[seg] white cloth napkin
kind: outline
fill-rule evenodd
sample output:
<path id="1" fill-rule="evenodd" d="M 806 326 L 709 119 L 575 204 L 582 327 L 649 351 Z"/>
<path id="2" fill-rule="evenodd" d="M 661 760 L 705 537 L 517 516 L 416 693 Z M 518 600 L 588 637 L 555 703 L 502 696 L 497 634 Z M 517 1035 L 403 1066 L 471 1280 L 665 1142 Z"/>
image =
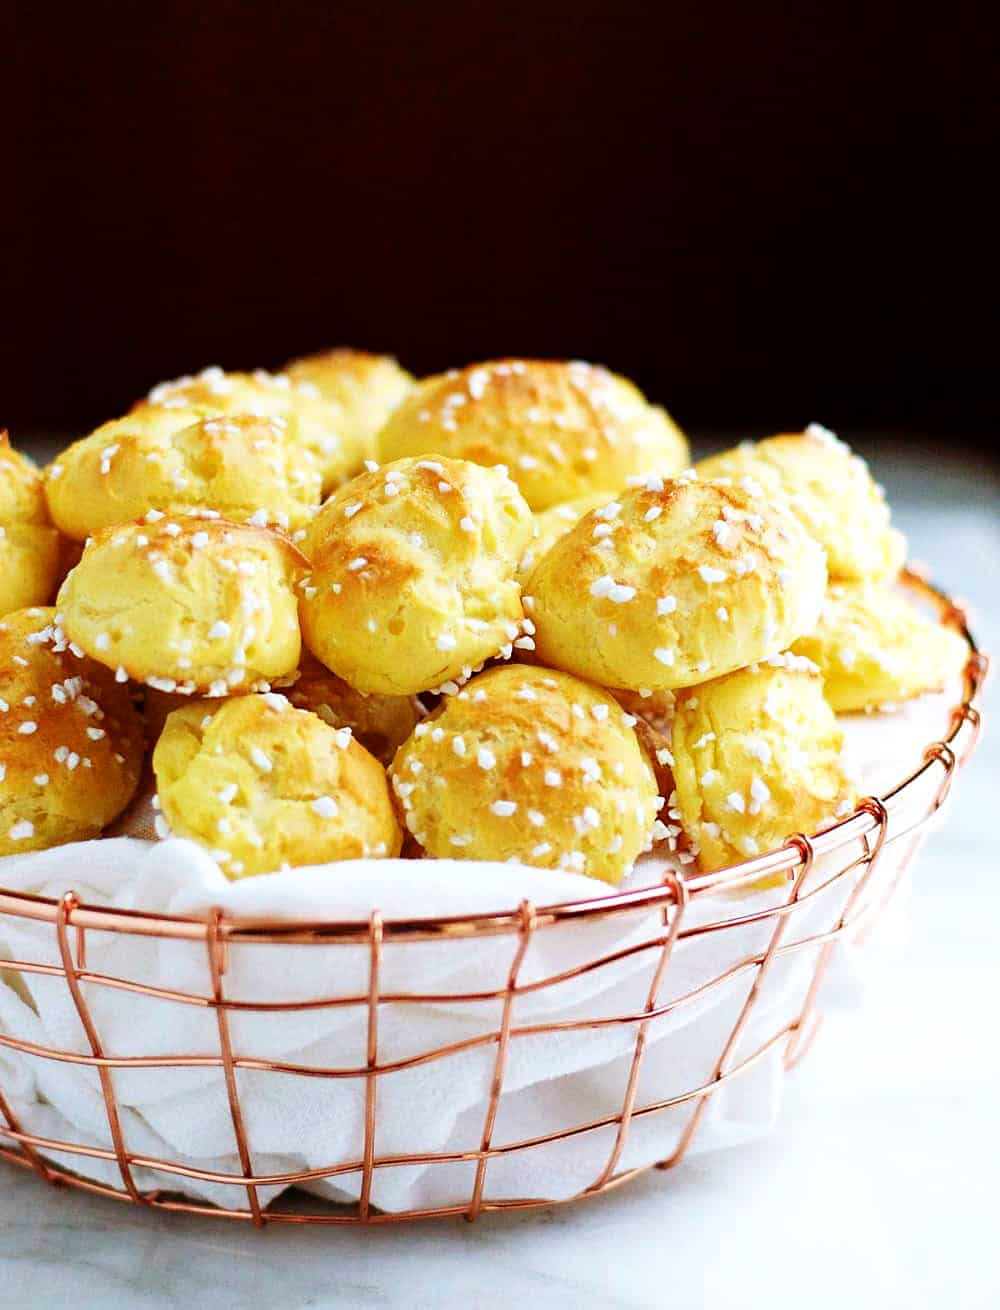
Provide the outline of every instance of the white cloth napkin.
<path id="1" fill-rule="evenodd" d="M 219 906 L 228 915 L 290 919 L 365 919 L 377 907 L 386 919 L 502 911 L 528 896 L 537 906 L 600 896 L 602 886 L 583 876 L 512 865 L 455 861 L 361 861 L 302 869 L 229 884 L 206 852 L 184 839 L 156 842 L 117 837 L 0 860 L 0 887 L 58 897 L 71 888 L 86 903 L 196 916 Z M 535 1025 L 641 1015 L 660 948 L 631 950 L 664 934 L 660 912 L 645 910 L 598 922 L 566 923 L 534 932 L 518 977 L 521 987 L 603 958 L 609 962 L 555 985 L 519 992 L 492 1147 L 501 1148 L 620 1113 L 636 1038 L 637 1022 L 532 1032 Z M 384 942 L 379 994 L 419 992 L 435 999 L 413 1004 L 383 1000 L 378 1019 L 378 1062 L 401 1067 L 379 1076 L 375 1157 L 478 1151 L 490 1096 L 502 1002 L 460 997 L 504 988 L 517 940 L 505 934 L 471 940 Z M 782 888 L 698 898 L 688 906 L 658 1001 L 687 1000 L 650 1023 L 635 1103 L 640 1111 L 707 1084 L 757 971 L 751 961 L 766 949 L 774 924 L 744 921 L 788 897 Z M 270 1175 L 358 1164 L 363 1155 L 365 1079 L 240 1068 L 237 1082 L 255 1174 Z M 241 1174 L 223 1074 L 219 1067 L 117 1068 L 112 1074 L 127 1149 L 134 1155 L 220 1173 Z M 0 1047 L 0 1086 L 25 1132 L 109 1149 L 112 1145 L 97 1070 Z M 224 981 L 227 998 L 244 1001 L 303 1001 L 368 994 L 368 946 L 238 945 L 230 947 Z M 235 1055 L 317 1069 L 364 1070 L 368 1009 L 362 1004 L 284 1012 L 230 1011 Z M 107 1056 L 219 1055 L 214 1010 L 84 983 L 84 987 Z M 615 1123 L 530 1149 L 503 1151 L 489 1160 L 484 1195 L 489 1200 L 527 1196 L 562 1199 L 585 1189 L 602 1174 L 615 1141 Z M 914 767 L 923 745 L 946 730 L 952 689 L 891 716 L 844 721 L 867 788 L 881 790 Z M 88 970 L 208 997 L 212 981 L 204 944 L 88 932 Z M 88 1041 L 63 978 L 28 973 L 0 975 L 0 1033 L 48 1047 L 89 1054 Z M 779 1106 L 783 1048 L 780 1042 L 713 1095 L 693 1149 L 711 1150 L 759 1136 L 771 1126 Z M 370 1200 L 385 1211 L 463 1203 L 472 1193 L 476 1161 L 381 1166 L 375 1170 Z M 738 1064 L 797 1015 L 819 946 L 779 956 L 733 1057 Z M 636 1116 L 617 1169 L 661 1161 L 674 1151 L 695 1101 Z M 818 891 L 834 869 L 820 860 L 802 889 L 806 897 L 789 917 L 786 945 L 832 928 L 842 910 L 852 880 Z M 53 926 L 0 916 L 0 959 L 59 964 Z M 184 1178 L 137 1166 L 136 1184 L 241 1208 L 247 1203 L 243 1186 Z M 861 993 L 853 962 L 838 948 L 824 1003 L 852 1005 Z M 50 1157 L 83 1176 L 120 1186 L 116 1163 L 52 1151 Z M 336 1201 L 358 1198 L 363 1176 L 358 1168 L 310 1183 L 310 1189 Z M 867 895 L 889 886 L 914 838 L 890 843 Z M 636 866 L 630 886 L 661 882 L 665 861 L 650 857 Z M 472 1039 L 482 1039 L 441 1057 L 415 1063 L 413 1057 Z M 728 982 L 701 995 L 697 988 L 731 968 Z M 277 1183 L 258 1188 L 264 1204 L 285 1188 Z M 717 932 L 685 934 L 708 923 L 731 923 Z"/>

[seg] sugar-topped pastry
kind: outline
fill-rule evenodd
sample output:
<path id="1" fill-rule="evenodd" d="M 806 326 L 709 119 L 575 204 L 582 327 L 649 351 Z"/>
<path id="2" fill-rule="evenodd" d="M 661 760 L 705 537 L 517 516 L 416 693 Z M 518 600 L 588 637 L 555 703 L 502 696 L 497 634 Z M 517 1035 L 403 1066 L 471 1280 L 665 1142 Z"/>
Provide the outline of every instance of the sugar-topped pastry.
<path id="1" fill-rule="evenodd" d="M 857 793 L 842 763 L 843 736 L 823 695 L 822 680 L 814 665 L 802 657 L 786 654 L 678 693 L 672 740 L 676 792 L 672 799 L 702 870 L 709 871 L 777 847 L 794 832 L 810 833 L 853 810 Z"/>
<path id="2" fill-rule="evenodd" d="M 295 707 L 312 711 L 332 727 L 351 729 L 355 738 L 373 755 L 386 765 L 390 763 L 397 749 L 409 736 L 423 713 L 415 697 L 358 692 L 306 653 L 294 683 L 281 689 Z"/>
<path id="3" fill-rule="evenodd" d="M 905 700 L 929 691 L 938 690 L 959 676 L 969 656 L 968 645 L 958 632 L 924 616 L 900 592 L 875 584 L 834 584 L 829 588 L 816 629 L 796 642 L 793 649 L 816 663 L 823 675 L 825 696 L 837 712 L 868 710 Z"/>
<path id="4" fill-rule="evenodd" d="M 553 545 L 581 519 L 590 510 L 607 504 L 608 496 L 606 492 L 599 492 L 580 500 L 561 503 L 533 515 L 532 537 L 518 564 L 518 576 L 523 585 L 541 559 Z"/>
<path id="5" fill-rule="evenodd" d="M 389 774 L 405 826 L 428 857 L 501 861 L 513 859 L 531 865 L 583 873 L 613 884 L 619 882 L 641 852 L 649 847 L 661 801 L 650 763 L 644 755 L 628 716 L 607 692 L 565 674 L 547 669 L 514 665 L 494 667 L 473 679 L 459 694 L 448 698 L 420 725 L 398 753 Z"/>
<path id="6" fill-rule="evenodd" d="M 197 410 L 203 417 L 247 415 L 281 421 L 290 444 L 311 452 L 321 472 L 325 490 L 335 487 L 359 470 L 367 453 L 365 447 L 352 436 L 338 407 L 322 397 L 317 387 L 308 380 L 293 381 L 286 373 L 273 374 L 259 369 L 251 373 L 228 372 L 210 366 L 197 374 L 158 384 L 134 410 L 143 410 L 150 404 L 162 407 Z"/>
<path id="7" fill-rule="evenodd" d="M 296 866 L 399 854 L 401 839 L 383 767 L 353 737 L 349 728 L 335 729 L 308 711 L 296 709 L 280 694 L 238 696 L 220 703 L 193 703 L 170 714 L 152 757 L 164 831 L 192 839 L 210 849 L 226 875 L 234 879 Z"/>
<path id="8" fill-rule="evenodd" d="M 58 576 L 60 551 L 58 534 L 51 524 L 45 501 L 42 475 L 31 462 L 10 446 L 8 434 L 0 430 L 0 616 L 23 607 L 47 603 L 51 598 Z"/>
<path id="9" fill-rule="evenodd" d="M 235 521 L 274 522 L 284 528 L 298 529 L 319 507 L 322 480 L 313 453 L 289 442 L 282 421 L 248 415 L 225 415 L 203 418 L 193 409 L 146 406 L 105 424 L 64 451 L 46 470 L 46 494 L 53 519 L 63 534 L 80 541 L 107 527 L 139 518 L 151 508 L 174 514 L 200 510 Z"/>
<path id="10" fill-rule="evenodd" d="M 396 410 L 379 436 L 381 459 L 433 454 L 457 457 L 488 466 L 505 465 L 534 511 L 602 491 L 615 492 L 631 476 L 656 471 L 669 476 L 687 467 L 688 451 L 684 436 L 663 409 L 649 404 L 634 384 L 598 366 L 583 363 L 509 359 L 479 364 L 422 380 Z"/>
<path id="11" fill-rule="evenodd" d="M 71 640 L 123 680 L 131 678 L 164 691 L 223 696 L 286 676 L 296 669 L 301 651 L 295 585 L 307 563 L 288 539 L 274 530 L 215 519 L 165 515 L 152 510 L 143 522 L 107 528 L 95 536 L 59 591 L 58 604 L 62 623 Z"/>
<path id="12" fill-rule="evenodd" d="M 293 706 L 313 712 L 329 725 L 338 728 L 349 727 L 357 741 L 386 767 L 424 713 L 416 697 L 360 693 L 356 691 L 303 650 L 299 670 L 275 683 L 271 689 L 287 697 Z M 148 686 L 143 689 L 143 712 L 147 741 L 155 744 L 170 712 L 191 703 L 191 697 L 175 692 L 167 692 Z"/>
<path id="13" fill-rule="evenodd" d="M 515 643 L 530 644 L 514 570 L 531 534 L 531 514 L 516 486 L 503 471 L 453 459 L 403 459 L 359 476 L 330 499 L 312 524 L 302 545 L 313 566 L 300 588 L 303 638 L 314 656 L 358 691 L 407 696 L 465 679 L 489 657 L 511 652 Z"/>
<path id="14" fill-rule="evenodd" d="M 779 435 L 756 442 L 748 442 L 699 462 L 696 467 L 702 478 L 729 478 L 761 500 L 781 499 L 825 549 L 831 580 L 891 579 L 897 576 L 905 559 L 906 541 L 890 524 L 890 512 L 881 488 L 872 478 L 865 462 L 830 431 L 818 424 L 811 424 L 801 433 Z"/>
<path id="15" fill-rule="evenodd" d="M 538 660 L 611 688 L 656 691 L 694 685 L 780 651 L 815 625 L 827 580 L 823 551 L 786 509 L 755 498 L 743 487 L 685 477 L 671 481 L 654 476 L 588 514 L 550 549 L 527 581 Z"/>
<path id="16" fill-rule="evenodd" d="M 375 456 L 377 435 L 393 412 L 411 391 L 416 381 L 392 356 L 347 348 L 337 348 L 313 354 L 291 361 L 284 370 L 295 383 L 305 382 L 313 384 L 324 399 L 339 407 L 345 429 L 353 441 L 370 456 Z"/>
<path id="17" fill-rule="evenodd" d="M 55 609 L 38 607 L 11 612 L 0 621 L 0 856 L 94 838 L 124 810 L 134 795 L 141 772 L 143 749 L 142 727 L 125 686 L 117 684 L 112 673 L 71 644 L 57 622 Z"/>

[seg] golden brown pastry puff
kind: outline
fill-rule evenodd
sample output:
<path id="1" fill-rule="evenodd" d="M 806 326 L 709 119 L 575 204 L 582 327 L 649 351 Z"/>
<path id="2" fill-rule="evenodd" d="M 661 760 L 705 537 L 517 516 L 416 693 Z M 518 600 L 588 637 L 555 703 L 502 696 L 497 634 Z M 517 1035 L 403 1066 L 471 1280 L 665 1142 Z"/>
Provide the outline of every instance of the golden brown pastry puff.
<path id="1" fill-rule="evenodd" d="M 699 462 L 696 468 L 702 478 L 727 478 L 749 490 L 757 498 L 780 499 L 825 549 L 831 580 L 888 580 L 897 576 L 905 558 L 906 543 L 901 534 L 890 526 L 890 512 L 882 490 L 873 480 L 864 461 L 830 431 L 818 424 L 811 424 L 801 433 L 777 435 L 755 443 L 749 442 Z"/>
<path id="2" fill-rule="evenodd" d="M 45 502 L 42 475 L 29 460 L 10 446 L 8 434 L 0 430 L 0 616 L 23 607 L 47 603 L 51 598 L 59 572 L 59 538 L 50 521 Z"/>
<path id="3" fill-rule="evenodd" d="M 12 612 L 0 620 L 0 856 L 96 837 L 130 802 L 138 784 L 143 758 L 142 729 L 126 686 L 118 685 L 109 670 L 70 647 L 52 608 L 38 607 Z"/>
<path id="4" fill-rule="evenodd" d="M 153 510 L 143 522 L 105 529 L 93 539 L 59 591 L 58 606 L 65 631 L 83 650 L 119 674 L 162 690 L 222 696 L 288 675 L 298 667 L 300 640 L 294 587 L 306 562 L 286 536 L 267 528 L 182 516 L 169 518 Z"/>
<path id="5" fill-rule="evenodd" d="M 466 678 L 487 659 L 523 641 L 524 615 L 514 569 L 531 532 L 531 512 L 505 472 L 456 459 L 404 459 L 358 477 L 331 498 L 311 526 L 302 547 L 311 560 L 311 575 L 301 586 L 302 637 L 315 657 L 358 691 L 407 696 Z"/>
<path id="6" fill-rule="evenodd" d="M 291 361 L 284 370 L 296 383 L 305 382 L 314 384 L 323 398 L 339 407 L 349 437 L 371 457 L 375 457 L 377 435 L 393 412 L 412 389 L 416 381 L 392 356 L 347 348 L 337 348 L 313 354 Z"/>
<path id="7" fill-rule="evenodd" d="M 311 452 L 291 443 L 281 420 L 247 415 L 201 416 L 196 410 L 146 405 L 104 425 L 63 452 L 46 470 L 46 494 L 53 519 L 64 534 L 81 542 L 103 528 L 136 519 L 151 509 L 180 514 L 200 509 L 235 521 L 273 522 L 284 528 L 297 529 L 316 513 L 321 497 L 321 473 Z"/>
<path id="8" fill-rule="evenodd" d="M 223 415 L 247 415 L 280 420 L 291 444 L 312 453 L 322 475 L 325 490 L 337 486 L 360 469 L 367 450 L 351 436 L 339 407 L 322 397 L 314 384 L 306 380 L 294 382 L 287 374 L 274 374 L 258 369 L 251 373 L 225 371 L 210 366 L 198 374 L 160 383 L 134 408 L 143 409 L 148 405 L 194 409 L 204 417 Z"/>
<path id="9" fill-rule="evenodd" d="M 844 712 L 873 709 L 938 689 L 959 676 L 969 656 L 969 646 L 957 631 L 925 617 L 901 594 L 880 584 L 831 584 L 815 631 L 797 641 L 792 649 L 817 663 L 823 676 L 825 696 L 835 711 Z"/>
<path id="10" fill-rule="evenodd" d="M 685 477 L 671 481 L 654 477 L 586 516 L 548 551 L 524 586 L 532 599 L 537 659 L 615 689 L 660 691 L 696 684 L 777 652 L 814 626 L 823 599 L 826 577 L 823 552 L 788 511 L 756 500 L 743 488 Z"/>
<path id="11" fill-rule="evenodd" d="M 627 715 L 605 691 L 552 669 L 501 665 L 479 675 L 420 724 L 395 757 L 390 774 L 403 822 L 430 857 L 502 861 L 514 859 L 530 865 L 584 873 L 612 884 L 620 882 L 640 852 L 649 848 L 660 803 L 655 777 Z"/>
<path id="12" fill-rule="evenodd" d="M 229 878 L 238 878 L 294 866 L 370 857 L 396 857 L 403 837 L 395 818 L 384 768 L 353 739 L 350 728 L 334 729 L 314 714 L 293 708 L 283 696 L 271 693 L 236 697 L 219 704 L 194 703 L 170 714 L 152 757 L 162 814 L 172 833 L 194 839 L 210 849 Z"/>
<path id="13" fill-rule="evenodd" d="M 854 809 L 855 788 L 842 763 L 843 736 L 822 691 L 822 680 L 814 665 L 802 657 L 786 654 L 678 693 L 673 730 L 675 802 L 702 869 L 709 871 L 777 847 L 793 832 L 810 833 Z"/>
<path id="14" fill-rule="evenodd" d="M 671 476 L 688 465 L 688 447 L 682 433 L 663 409 L 649 404 L 634 384 L 600 367 L 584 363 L 507 359 L 475 365 L 422 380 L 395 411 L 379 436 L 380 458 L 391 460 L 406 456 L 446 455 L 490 466 L 505 465 L 534 511 L 624 486 L 629 477 L 655 471 Z"/>

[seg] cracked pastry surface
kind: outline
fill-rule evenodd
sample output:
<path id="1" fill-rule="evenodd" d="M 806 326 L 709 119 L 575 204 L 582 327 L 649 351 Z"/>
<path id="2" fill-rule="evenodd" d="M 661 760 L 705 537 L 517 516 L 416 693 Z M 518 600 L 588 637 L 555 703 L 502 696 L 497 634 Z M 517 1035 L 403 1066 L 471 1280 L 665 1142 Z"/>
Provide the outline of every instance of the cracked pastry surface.
<path id="1" fill-rule="evenodd" d="M 129 677 L 164 691 L 221 696 L 287 675 L 297 668 L 301 646 L 294 584 L 304 569 L 305 560 L 286 537 L 268 528 L 190 517 L 168 518 L 154 511 L 144 522 L 107 528 L 95 537 L 61 587 L 57 603 L 63 625 L 72 640 L 123 680 Z"/>
<path id="2" fill-rule="evenodd" d="M 710 871 L 780 846 L 793 832 L 811 833 L 853 809 L 857 793 L 842 763 L 843 735 L 824 696 L 821 676 L 808 659 L 783 654 L 768 661 L 678 693 L 673 728 L 675 802 L 703 871 Z"/>
<path id="3" fill-rule="evenodd" d="M 398 856 L 402 837 L 393 809 L 384 768 L 354 739 L 349 729 L 334 729 L 312 713 L 295 708 L 279 693 L 235 697 L 220 703 L 191 704 L 169 715 L 152 757 L 162 815 L 172 833 L 192 839 L 209 848 L 227 876 L 234 879 L 296 866 L 344 860 Z"/>
<path id="4" fill-rule="evenodd" d="M 801 433 L 779 435 L 756 442 L 748 442 L 699 462 L 695 467 L 702 478 L 729 478 L 760 496 L 782 501 L 825 550 L 831 580 L 890 580 L 898 575 L 905 559 L 906 541 L 890 524 L 890 512 L 881 488 L 873 480 L 865 462 L 831 432 L 817 424 L 811 424 Z"/>
<path id="5" fill-rule="evenodd" d="M 531 666 L 494 667 L 473 679 L 461 692 L 444 700 L 398 751 L 389 775 L 405 826 L 430 857 L 504 861 L 513 858 L 531 865 L 580 872 L 612 884 L 619 883 L 640 852 L 648 848 L 661 801 L 653 772 L 629 719 L 609 693 L 563 673 Z"/>
<path id="6" fill-rule="evenodd" d="M 275 374 L 259 369 L 252 372 L 226 372 L 216 367 L 208 367 L 198 374 L 160 383 L 151 390 L 147 398 L 133 407 L 133 415 L 152 406 L 196 410 L 202 417 L 247 415 L 276 420 L 283 425 L 288 442 L 312 454 L 322 476 L 324 492 L 337 486 L 360 469 L 366 454 L 365 447 L 351 436 L 338 407 L 322 397 L 317 387 L 308 380 L 293 381 L 287 374 Z"/>
<path id="7" fill-rule="evenodd" d="M 741 487 L 687 477 L 668 481 L 655 476 L 586 516 L 555 543 L 528 579 L 538 660 L 614 689 L 662 691 L 699 683 L 780 651 L 815 625 L 826 583 L 824 552 L 782 506 L 762 504 Z"/>
<path id="8" fill-rule="evenodd" d="M 405 456 L 440 455 L 461 458 L 488 466 L 505 465 L 534 511 L 603 491 L 614 492 L 632 476 L 654 471 L 667 475 L 682 471 L 688 464 L 687 440 L 664 409 L 649 404 L 635 385 L 603 368 L 585 363 L 508 359 L 477 364 L 422 380 L 392 415 L 377 440 L 381 458 L 389 460 Z"/>
<path id="9" fill-rule="evenodd" d="M 313 454 L 289 441 L 282 421 L 242 414 L 203 417 L 193 408 L 145 406 L 106 424 L 65 450 L 46 470 L 45 490 L 53 520 L 65 535 L 80 542 L 103 528 L 137 519 L 151 509 L 178 514 L 203 509 L 236 521 L 273 522 L 284 528 L 298 528 L 312 516 L 320 502 L 322 478 Z"/>
<path id="10" fill-rule="evenodd" d="M 817 626 L 812 633 L 799 639 L 792 648 L 818 665 L 824 679 L 825 696 L 837 712 L 862 711 L 908 699 L 929 691 L 938 690 L 960 675 L 969 655 L 968 645 L 957 631 L 924 617 L 902 593 L 877 584 L 834 584 L 829 588 Z"/>
<path id="11" fill-rule="evenodd" d="M 531 515 L 515 484 L 501 471 L 455 459 L 404 459 L 359 476 L 328 501 L 310 527 L 302 547 L 311 560 L 311 572 L 300 588 L 302 631 L 307 646 L 321 662 L 358 691 L 407 696 L 465 678 L 486 660 L 530 638 L 521 637 L 525 624 L 515 566 L 531 533 Z"/>
<path id="12" fill-rule="evenodd" d="M 0 856 L 94 838 L 129 804 L 139 781 L 143 756 L 142 727 L 126 687 L 115 682 L 113 674 L 98 663 L 71 649 L 51 607 L 36 607 L 13 612 L 0 620 Z"/>

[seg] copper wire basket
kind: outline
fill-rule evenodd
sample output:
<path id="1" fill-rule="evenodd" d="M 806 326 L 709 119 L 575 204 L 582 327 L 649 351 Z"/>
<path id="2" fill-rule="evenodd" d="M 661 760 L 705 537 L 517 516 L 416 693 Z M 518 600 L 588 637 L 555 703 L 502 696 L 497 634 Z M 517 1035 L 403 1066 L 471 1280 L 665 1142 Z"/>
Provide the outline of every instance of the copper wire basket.
<path id="1" fill-rule="evenodd" d="M 86 1037 L 87 1052 L 37 1045 L 0 1032 L 0 1045 L 39 1060 L 65 1062 L 97 1071 L 111 1146 L 49 1138 L 26 1132 L 0 1086 L 0 1155 L 46 1180 L 155 1209 L 270 1223 L 348 1224 L 389 1222 L 545 1206 L 608 1191 L 651 1166 L 624 1169 L 620 1164 L 630 1131 L 638 1122 L 667 1113 L 680 1116 L 673 1150 L 654 1167 L 670 1169 L 684 1158 L 715 1095 L 776 1052 L 787 1069 L 803 1056 L 818 1028 L 820 987 L 838 941 L 860 942 L 892 896 L 980 732 L 980 700 L 989 662 L 969 633 L 964 610 L 911 569 L 905 580 L 970 641 L 962 702 L 953 711 L 947 736 L 928 746 L 918 767 L 892 792 L 863 800 L 853 815 L 815 836 L 795 835 L 781 849 L 707 875 L 671 875 L 659 886 L 565 904 L 536 906 L 527 901 L 502 913 L 433 919 L 385 919 L 376 911 L 365 921 L 308 923 L 236 919 L 216 910 L 204 918 L 181 918 L 88 906 L 69 890 L 59 901 L 0 890 L 0 929 L 6 917 L 51 925 L 58 948 L 58 965 L 0 958 L 0 970 L 63 979 Z M 277 1025 L 288 1012 L 321 1006 L 355 1006 L 366 1019 L 365 1061 L 356 1068 L 307 1069 L 312 1077 L 355 1080 L 363 1095 L 363 1129 L 353 1157 L 320 1168 L 275 1175 L 255 1171 L 238 1074 L 245 1068 L 276 1075 L 301 1067 L 241 1055 L 232 1040 L 230 1016 L 235 1010 L 267 1011 Z M 526 1035 L 611 1026 L 634 1031 L 618 1110 L 591 1122 L 573 1123 L 516 1142 L 496 1140 L 511 1045 Z M 486 937 L 510 940 L 509 968 L 503 988 L 449 997 L 452 1003 L 493 1001 L 500 1020 L 491 1032 L 393 1062 L 379 1061 L 380 1007 L 432 1005 L 438 997 L 426 992 L 393 992 L 381 986 L 383 955 L 391 943 L 433 942 L 438 950 Z M 531 941 L 556 926 L 614 919 L 641 909 L 655 912 L 659 931 L 628 950 L 649 960 L 645 1005 L 635 1012 L 537 1024 L 517 1023 L 518 997 L 607 966 L 613 957 L 588 959 L 566 973 L 525 984 L 518 977 Z M 135 1068 L 216 1068 L 224 1077 L 239 1173 L 211 1171 L 130 1151 L 123 1132 L 114 1071 Z M 492 1050 L 492 1079 L 477 1148 L 457 1152 L 380 1153 L 379 1082 L 401 1067 L 445 1058 L 473 1044 Z M 367 947 L 367 985 L 363 993 L 310 1002 L 251 1002 L 226 998 L 227 964 L 232 950 L 259 943 L 278 946 L 292 969 L 291 952 L 322 946 Z M 739 974 L 748 982 L 746 994 L 725 1034 L 709 1077 L 668 1097 L 638 1097 L 650 1024 L 686 1006 L 702 1004 Z M 214 1014 L 218 1042 L 212 1055 L 108 1055 L 87 996 L 92 987 L 128 990 L 166 1005 L 197 1006 Z M 202 994 L 159 987 L 88 969 L 88 934 L 111 933 L 196 944 L 206 953 L 211 987 Z M 611 1142 L 597 1175 L 572 1197 L 490 1197 L 490 1165 L 499 1157 L 515 1157 L 598 1131 Z M 661 999 L 675 949 L 687 938 L 757 921 L 763 948 L 682 995 Z M 383 1212 L 372 1204 L 373 1180 L 381 1169 L 467 1164 L 471 1181 L 467 1197 L 454 1204 Z M 752 1016 L 765 1002 L 777 962 L 799 954 L 808 961 L 790 1019 L 783 1017 L 747 1052 L 739 1048 Z M 356 1205 L 320 1208 L 298 1185 L 349 1176 L 361 1182 Z M 784 889 L 771 909 L 743 915 L 719 895 L 761 883 L 776 878 Z M 836 888 L 827 921 L 797 936 L 795 913 L 807 900 Z M 212 1205 L 178 1195 L 176 1179 L 223 1185 L 233 1193 L 230 1205 Z M 117 1187 L 90 1180 L 50 1156 L 107 1161 L 121 1178 Z M 711 897 L 721 904 L 718 916 L 691 924 L 690 907 Z M 164 1181 L 155 1189 L 141 1189 L 134 1175 L 151 1170 Z M 263 1204 L 258 1191 L 288 1185 L 279 1203 Z M 879 879 L 880 859 L 894 845 L 891 877 Z M 820 887 L 803 890 L 818 867 L 823 873 Z"/>

